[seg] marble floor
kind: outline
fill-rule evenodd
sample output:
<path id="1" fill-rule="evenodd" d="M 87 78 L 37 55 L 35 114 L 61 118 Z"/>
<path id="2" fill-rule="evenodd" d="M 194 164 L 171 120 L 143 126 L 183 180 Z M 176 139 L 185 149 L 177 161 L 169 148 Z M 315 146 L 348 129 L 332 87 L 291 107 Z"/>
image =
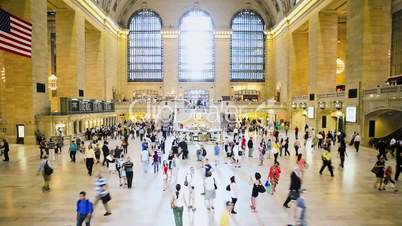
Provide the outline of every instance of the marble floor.
<path id="1" fill-rule="evenodd" d="M 305 194 L 309 226 L 402 226 L 402 192 L 395 193 L 391 191 L 381 192 L 373 188 L 375 177 L 370 171 L 375 161 L 376 150 L 363 148 L 358 154 L 348 146 L 348 155 L 344 169 L 335 166 L 335 177 L 331 178 L 327 170 L 321 177 L 318 173 L 321 163 L 319 151 L 303 150 L 310 165 L 304 176 L 304 187 L 308 190 Z M 42 178 L 36 174 L 39 161 L 37 146 L 21 145 L 11 145 L 10 162 L 0 162 L 0 226 L 66 226 L 75 225 L 75 204 L 79 191 L 85 190 L 91 199 L 95 196 L 94 187 L 95 177 L 87 175 L 82 156 L 78 157 L 78 163 L 71 163 L 66 151 L 54 161 L 55 171 L 51 183 L 51 193 L 41 193 Z M 225 188 L 229 181 L 229 177 L 233 175 L 237 177 L 240 194 L 237 206 L 238 215 L 232 216 L 232 226 L 284 226 L 293 221 L 294 208 L 284 209 L 282 205 L 288 191 L 290 173 L 294 166 L 295 156 L 280 158 L 282 173 L 276 195 L 261 194 L 258 199 L 258 213 L 251 213 L 249 206 L 251 187 L 249 183 L 250 175 L 257 171 L 261 172 L 265 179 L 269 167 L 272 163 L 272 159 L 266 160 L 263 166 L 258 166 L 257 158 L 244 158 L 241 169 L 236 169 L 224 163 L 223 155 L 215 174 L 218 186 L 215 213 L 209 213 L 203 203 L 201 171 L 200 164 L 196 162 L 194 146 L 190 146 L 190 160 L 178 162 L 177 181 L 182 184 L 185 173 L 190 165 L 196 166 L 196 212 L 184 211 L 184 226 L 219 226 L 218 221 L 228 195 Z M 142 171 L 142 166 L 139 161 L 139 142 L 130 140 L 129 153 L 135 161 L 134 189 L 130 190 L 119 187 L 117 175 L 111 174 L 99 164 L 95 166 L 95 172 L 102 172 L 108 180 L 112 197 L 111 206 L 113 214 L 107 217 L 102 216 L 104 211 L 101 204 L 96 207 L 92 225 L 103 226 L 109 225 L 130 226 L 174 226 L 174 220 L 170 206 L 171 192 L 162 190 L 162 175 L 149 172 L 146 176 Z M 339 161 L 334 150 L 333 155 L 333 163 L 337 166 Z M 212 156 L 212 146 L 207 146 L 208 154 Z M 386 163 L 394 165 L 394 158 Z M 172 181 L 171 186 L 176 182 Z"/>

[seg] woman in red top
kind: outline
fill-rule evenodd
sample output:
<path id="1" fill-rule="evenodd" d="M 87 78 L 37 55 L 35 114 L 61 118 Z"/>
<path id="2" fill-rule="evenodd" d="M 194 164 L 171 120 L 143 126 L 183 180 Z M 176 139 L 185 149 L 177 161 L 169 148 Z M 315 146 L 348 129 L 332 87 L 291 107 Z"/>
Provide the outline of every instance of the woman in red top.
<path id="1" fill-rule="evenodd" d="M 163 174 L 163 190 L 164 192 L 167 188 L 168 183 L 168 179 L 169 175 L 168 174 L 169 166 L 166 160 L 163 163 L 163 168 L 162 166 Z"/>
<path id="2" fill-rule="evenodd" d="M 276 190 L 276 187 L 279 181 L 279 179 L 281 171 L 279 164 L 279 162 L 275 162 L 275 164 L 274 165 L 270 167 L 269 174 L 269 180 L 271 184 L 272 188 L 271 189 L 271 194 L 273 195 Z"/>

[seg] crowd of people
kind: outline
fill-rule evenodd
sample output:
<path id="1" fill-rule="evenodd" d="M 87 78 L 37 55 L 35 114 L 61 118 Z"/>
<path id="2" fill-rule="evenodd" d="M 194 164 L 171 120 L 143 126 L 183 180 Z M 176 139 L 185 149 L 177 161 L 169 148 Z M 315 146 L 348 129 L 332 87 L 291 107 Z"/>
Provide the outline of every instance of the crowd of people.
<path id="1" fill-rule="evenodd" d="M 39 141 L 39 156 L 42 160 L 38 168 L 38 174 L 42 175 L 44 183 L 42 187 L 42 192 L 49 192 L 51 188 L 51 178 L 54 172 L 52 162 L 56 160 L 56 156 L 67 150 L 72 163 L 79 163 L 78 159 L 82 159 L 85 163 L 87 176 L 93 176 L 94 166 L 98 165 L 111 172 L 111 176 L 116 176 L 122 188 L 133 189 L 134 164 L 128 153 L 138 151 L 144 174 L 148 174 L 151 167 L 154 175 L 161 171 L 163 182 L 163 191 L 173 191 L 170 205 L 172 209 L 176 226 L 183 225 L 183 209 L 187 208 L 192 211 L 196 211 L 196 190 L 202 190 L 205 202 L 205 206 L 208 211 L 214 212 L 218 186 L 227 191 L 229 198 L 225 204 L 225 209 L 220 218 L 220 226 L 228 226 L 230 215 L 239 213 L 236 207 L 240 195 L 236 175 L 229 176 L 227 183 L 216 180 L 215 169 L 221 164 L 226 164 L 234 169 L 239 168 L 248 163 L 245 158 L 258 158 L 259 166 L 268 165 L 266 178 L 262 172 L 256 172 L 250 176 L 250 211 L 258 212 L 258 198 L 261 193 L 268 193 L 273 196 L 277 191 L 277 185 L 283 173 L 279 163 L 287 156 L 296 155 L 296 161 L 290 175 L 290 184 L 287 197 L 284 201 L 283 207 L 290 208 L 289 204 L 294 200 L 294 206 L 297 210 L 295 225 L 307 226 L 306 215 L 306 204 L 303 194 L 305 190 L 303 176 L 309 165 L 304 158 L 302 150 L 310 150 L 321 154 L 322 166 L 318 173 L 322 175 L 326 167 L 333 178 L 334 174 L 332 154 L 334 147 L 338 146 L 339 166 L 343 169 L 347 157 L 345 136 L 344 132 L 322 131 L 315 133 L 313 128 L 305 126 L 303 140 L 300 139 L 298 126 L 294 130 L 293 149 L 291 144 L 288 124 L 281 125 L 276 122 L 265 125 L 260 122 L 252 122 L 244 120 L 236 124 L 232 132 L 226 133 L 222 143 L 214 143 L 213 152 L 209 154 L 203 143 L 196 144 L 194 152 L 202 172 L 202 188 L 196 188 L 195 177 L 196 165 L 191 165 L 186 171 L 184 181 L 177 180 L 176 168 L 180 166 L 179 161 L 186 161 L 189 157 L 189 144 L 186 137 L 174 136 L 172 123 L 164 123 L 162 127 L 152 120 L 141 120 L 136 122 L 127 121 L 111 126 L 103 126 L 86 130 L 83 138 L 75 137 L 65 149 L 64 142 L 62 135 L 55 140 L 42 137 Z M 382 192 L 389 185 L 397 192 L 396 182 L 402 169 L 402 141 L 393 138 L 388 146 L 383 140 L 378 144 L 379 154 L 375 165 L 372 170 L 376 177 L 375 187 Z M 95 206 L 101 201 L 105 210 L 104 217 L 113 214 L 109 205 L 111 198 L 106 179 L 98 172 L 95 184 L 96 195 L 93 202 L 88 199 L 85 191 L 81 191 L 76 205 L 77 217 L 77 225 L 85 224 L 89 226 Z M 358 152 L 361 139 L 359 133 L 354 133 L 349 144 Z M 395 173 L 391 164 L 386 164 L 387 158 L 387 149 L 396 161 Z M 8 143 L 4 139 L 2 144 L 6 162 L 8 159 Z M 139 140 L 140 147 L 131 147 L 128 140 Z M 112 147 L 109 143 L 115 143 L 120 144 Z"/>

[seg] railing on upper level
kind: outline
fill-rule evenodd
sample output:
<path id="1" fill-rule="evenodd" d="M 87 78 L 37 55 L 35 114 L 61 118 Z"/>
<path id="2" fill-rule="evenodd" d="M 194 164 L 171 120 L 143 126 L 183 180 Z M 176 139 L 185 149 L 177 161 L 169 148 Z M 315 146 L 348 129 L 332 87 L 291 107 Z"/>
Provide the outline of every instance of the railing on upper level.
<path id="1" fill-rule="evenodd" d="M 402 94 L 402 85 L 398 85 L 396 86 L 379 86 L 375 88 L 365 89 L 363 90 L 363 94 L 364 96 L 368 96 L 370 97 L 374 95 L 389 94 Z"/>

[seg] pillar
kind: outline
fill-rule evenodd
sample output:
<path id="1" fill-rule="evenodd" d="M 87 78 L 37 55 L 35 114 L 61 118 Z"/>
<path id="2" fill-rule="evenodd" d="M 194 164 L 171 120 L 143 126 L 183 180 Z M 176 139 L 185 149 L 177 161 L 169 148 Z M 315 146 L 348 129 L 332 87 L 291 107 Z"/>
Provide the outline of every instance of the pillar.
<path id="1" fill-rule="evenodd" d="M 309 48 L 309 37 L 308 32 L 296 31 L 291 34 L 290 57 L 290 86 L 289 84 L 290 92 L 290 98 L 293 97 L 307 95 L 308 93 L 308 65 L 309 61 L 308 59 L 309 51 L 308 46 Z"/>
<path id="2" fill-rule="evenodd" d="M 86 97 L 90 99 L 96 99 L 100 100 L 106 98 L 105 92 L 105 88 L 104 55 L 104 46 L 102 33 L 94 28 L 86 30 L 88 31 L 85 34 L 85 83 Z"/>
<path id="3" fill-rule="evenodd" d="M 56 50 L 57 54 L 56 63 L 57 67 L 56 71 L 56 75 L 58 78 L 58 97 L 78 97 L 78 89 L 84 90 L 84 97 L 85 95 L 85 17 L 78 12 L 70 10 L 56 11 Z"/>
<path id="4" fill-rule="evenodd" d="M 336 70 L 337 48 L 337 34 L 338 16 L 336 12 L 319 12 L 311 17 L 309 24 L 309 85 L 308 83 L 309 93 L 321 93 L 336 92 Z"/>

